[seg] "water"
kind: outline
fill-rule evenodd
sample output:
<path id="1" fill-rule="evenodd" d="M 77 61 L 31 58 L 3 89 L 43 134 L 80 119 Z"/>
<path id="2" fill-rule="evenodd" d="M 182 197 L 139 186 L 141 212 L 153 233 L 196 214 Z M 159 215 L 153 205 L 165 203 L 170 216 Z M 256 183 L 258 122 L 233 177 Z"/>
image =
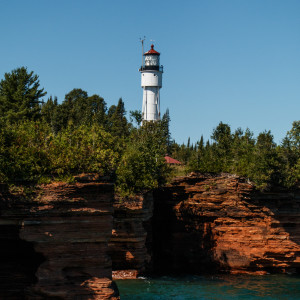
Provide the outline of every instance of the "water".
<path id="1" fill-rule="evenodd" d="M 136 299 L 147 300 L 170 299 L 174 300 L 207 299 L 213 300 L 216 299 L 228 300 L 237 299 L 294 299 L 292 300 L 300 299 L 300 277 L 289 275 L 267 275 L 263 276 L 239 275 L 218 275 L 216 276 L 201 276 L 163 277 L 139 279 L 135 280 L 117 280 L 116 282 L 120 292 L 121 300 L 138 300 Z"/>

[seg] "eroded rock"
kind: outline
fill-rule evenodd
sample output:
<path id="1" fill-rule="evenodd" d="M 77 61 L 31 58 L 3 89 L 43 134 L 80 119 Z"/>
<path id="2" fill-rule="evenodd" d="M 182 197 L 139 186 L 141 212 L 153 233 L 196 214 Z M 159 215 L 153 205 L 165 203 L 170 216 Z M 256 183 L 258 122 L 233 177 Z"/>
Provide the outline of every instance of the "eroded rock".
<path id="1" fill-rule="evenodd" d="M 108 240 L 110 239 L 113 221 L 113 209 L 112 205 L 113 199 L 113 184 L 92 182 L 71 184 L 59 183 L 42 186 L 32 202 L 14 203 L 5 209 L 5 205 L 1 210 L 0 223 L 13 222 L 18 226 L 18 233 L 14 238 L 32 245 L 32 252 L 41 255 L 42 259 L 36 267 L 35 278 L 29 282 L 27 286 L 22 286 L 18 293 L 23 289 L 23 298 L 36 299 L 119 299 L 117 288 L 112 281 L 112 273 L 111 260 L 108 254 Z M 20 261 L 20 270 L 25 266 L 24 262 Z M 10 295 L 17 296 L 16 291 Z M 36 261 L 32 261 L 32 265 L 36 265 Z M 15 286 L 15 282 L 11 282 L 11 286 Z M 4 292 L 1 288 L 0 295 Z M 3 236 L 0 237 L 3 241 Z"/>
<path id="2" fill-rule="evenodd" d="M 197 273 L 223 271 L 235 273 L 255 273 L 260 274 L 270 272 L 297 272 L 300 267 L 300 190 L 289 191 L 280 189 L 264 193 L 256 191 L 253 185 L 240 177 L 225 174 L 216 176 L 191 174 L 193 175 L 175 179 L 171 184 L 155 192 L 153 225 L 154 261 L 156 271 L 196 272 Z"/>

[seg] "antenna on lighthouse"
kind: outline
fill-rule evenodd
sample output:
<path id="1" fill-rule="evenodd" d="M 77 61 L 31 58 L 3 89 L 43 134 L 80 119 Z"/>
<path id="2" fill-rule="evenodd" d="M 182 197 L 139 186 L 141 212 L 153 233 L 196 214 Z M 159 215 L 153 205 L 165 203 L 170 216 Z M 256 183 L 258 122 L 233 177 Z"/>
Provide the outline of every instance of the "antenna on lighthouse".
<path id="1" fill-rule="evenodd" d="M 146 38 L 144 35 L 143 39 L 141 38 L 140 37 L 140 41 L 142 45 L 142 65 L 141 65 L 143 69 L 144 65 L 144 61 L 143 57 L 144 51 L 144 42 Z"/>

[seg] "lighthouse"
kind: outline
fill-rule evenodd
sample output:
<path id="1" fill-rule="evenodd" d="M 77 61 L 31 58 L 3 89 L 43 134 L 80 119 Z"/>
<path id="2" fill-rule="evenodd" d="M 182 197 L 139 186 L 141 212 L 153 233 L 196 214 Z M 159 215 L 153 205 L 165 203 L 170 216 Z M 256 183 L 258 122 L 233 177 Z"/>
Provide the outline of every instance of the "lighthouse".
<path id="1" fill-rule="evenodd" d="M 143 63 L 139 71 L 141 72 L 141 85 L 143 89 L 143 95 L 142 118 L 142 122 L 149 121 L 155 121 L 160 120 L 160 89 L 162 86 L 162 80 L 163 66 L 160 66 L 160 53 L 154 50 L 154 46 L 152 43 L 151 48 L 148 52 L 143 54 L 144 58 Z"/>

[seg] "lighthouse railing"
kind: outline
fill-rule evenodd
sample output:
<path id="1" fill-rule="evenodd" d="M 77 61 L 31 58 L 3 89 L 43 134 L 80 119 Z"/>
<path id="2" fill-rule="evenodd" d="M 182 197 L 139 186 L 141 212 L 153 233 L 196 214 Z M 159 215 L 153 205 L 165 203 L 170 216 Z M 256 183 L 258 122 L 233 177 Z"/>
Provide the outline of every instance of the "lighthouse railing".
<path id="1" fill-rule="evenodd" d="M 141 66 L 141 69 L 140 67 L 139 71 L 150 70 L 154 70 L 158 71 L 163 72 L 163 67 L 162 65 L 160 66 Z"/>

